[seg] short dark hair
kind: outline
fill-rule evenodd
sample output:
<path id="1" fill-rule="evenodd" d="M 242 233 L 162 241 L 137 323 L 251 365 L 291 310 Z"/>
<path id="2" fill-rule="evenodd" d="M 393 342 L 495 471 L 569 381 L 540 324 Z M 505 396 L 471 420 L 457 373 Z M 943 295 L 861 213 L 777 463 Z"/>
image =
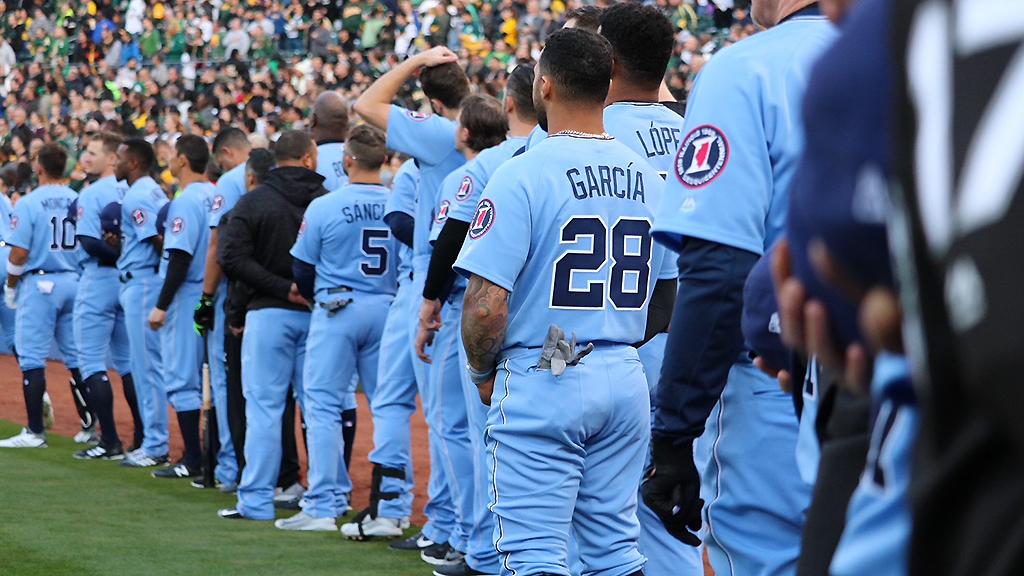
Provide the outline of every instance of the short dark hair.
<path id="1" fill-rule="evenodd" d="M 596 32 L 601 24 L 602 9 L 594 5 L 585 5 L 569 10 L 564 14 L 565 22 L 575 19 L 576 21 L 575 27 L 581 29 L 588 30 L 592 32 Z"/>
<path id="2" fill-rule="evenodd" d="M 125 140 L 122 144 L 126 149 L 129 155 L 133 156 L 143 167 L 146 172 L 152 172 L 157 163 L 153 146 L 144 139 L 135 137 Z"/>
<path id="3" fill-rule="evenodd" d="M 361 124 L 352 129 L 345 143 L 345 152 L 363 167 L 371 170 L 379 168 L 387 159 L 387 153 L 386 136 L 384 132 L 367 124 Z"/>
<path id="4" fill-rule="evenodd" d="M 420 72 L 420 81 L 424 94 L 430 99 L 437 99 L 448 108 L 455 109 L 459 107 L 464 99 L 470 92 L 469 81 L 463 69 L 454 61 L 436 66 L 425 68 Z"/>
<path id="5" fill-rule="evenodd" d="M 612 69 L 612 51 L 608 41 L 596 33 L 576 28 L 558 30 L 547 37 L 539 62 L 539 70 L 541 74 L 551 77 L 560 96 L 567 100 L 592 103 L 597 102 L 603 103 L 607 97 Z"/>
<path id="6" fill-rule="evenodd" d="M 274 155 L 277 162 L 300 160 L 304 156 L 309 153 L 311 149 L 315 148 L 315 144 L 310 135 L 306 132 L 302 130 L 288 130 L 283 132 L 277 141 L 274 148 Z"/>
<path id="7" fill-rule="evenodd" d="M 466 143 L 469 148 L 476 151 L 481 151 L 501 143 L 506 139 L 508 130 L 508 120 L 499 102 L 493 97 L 481 95 L 473 95 L 466 98 L 463 102 L 460 114 L 460 126 L 468 130 L 469 137 Z"/>
<path id="8" fill-rule="evenodd" d="M 270 171 L 276 164 L 274 154 L 269 150 L 262 148 L 253 148 L 250 152 L 246 165 L 246 171 L 254 176 L 258 183 L 262 183 L 266 178 Z"/>
<path id="9" fill-rule="evenodd" d="M 611 45 L 614 57 L 618 62 L 624 78 L 629 82 L 648 89 L 656 89 L 664 78 L 674 46 L 674 28 L 668 19 L 656 7 L 630 2 L 623 2 L 611 6 L 602 12 L 600 24 L 600 34 L 608 40 Z"/>
<path id="10" fill-rule="evenodd" d="M 246 135 L 241 129 L 232 126 L 221 130 L 214 139 L 212 149 L 215 154 L 227 147 L 228 148 L 238 149 L 243 148 L 249 145 Z"/>
<path id="11" fill-rule="evenodd" d="M 512 72 L 507 79 L 505 91 L 506 97 L 512 99 L 516 104 L 517 115 L 520 119 L 536 121 L 536 110 L 533 102 L 532 89 L 534 81 L 534 67 L 520 64 Z"/>
<path id="12" fill-rule="evenodd" d="M 68 156 L 68 152 L 62 145 L 55 143 L 47 143 L 42 146 L 37 154 L 36 160 L 45 174 L 51 178 L 61 178 L 64 174 L 66 168 Z"/>
<path id="13" fill-rule="evenodd" d="M 195 173 L 201 174 L 205 173 L 210 157 L 210 151 L 208 146 L 204 139 L 195 135 L 182 135 L 177 140 L 175 144 L 176 152 L 186 158 L 189 164 L 189 168 Z"/>
<path id="14" fill-rule="evenodd" d="M 101 132 L 93 137 L 93 140 L 101 142 L 104 150 L 107 154 L 116 153 L 117 149 L 123 141 L 123 137 L 117 133 L 109 132 Z"/>

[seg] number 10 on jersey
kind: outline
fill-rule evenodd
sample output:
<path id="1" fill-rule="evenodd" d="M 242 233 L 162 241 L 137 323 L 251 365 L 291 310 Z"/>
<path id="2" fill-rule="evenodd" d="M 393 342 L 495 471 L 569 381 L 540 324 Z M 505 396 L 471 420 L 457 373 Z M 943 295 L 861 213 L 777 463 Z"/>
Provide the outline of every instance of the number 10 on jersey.
<path id="1" fill-rule="evenodd" d="M 652 251 L 651 222 L 646 218 L 620 218 L 609 228 L 600 216 L 576 216 L 567 221 L 560 229 L 560 244 L 580 244 L 589 238 L 590 248 L 566 250 L 554 263 L 550 306 L 554 308 L 573 309 L 603 309 L 608 301 L 616 310 L 640 310 L 646 304 L 650 279 L 650 267 Z M 576 275 L 589 275 L 584 281 L 574 282 Z M 612 266 L 604 270 L 609 260 Z"/>

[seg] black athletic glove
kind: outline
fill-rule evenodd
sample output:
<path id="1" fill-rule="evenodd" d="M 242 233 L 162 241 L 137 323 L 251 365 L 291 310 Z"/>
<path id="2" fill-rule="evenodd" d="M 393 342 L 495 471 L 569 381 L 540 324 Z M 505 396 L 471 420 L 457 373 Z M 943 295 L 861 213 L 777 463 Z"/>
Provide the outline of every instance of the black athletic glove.
<path id="1" fill-rule="evenodd" d="M 194 328 L 197 334 L 201 336 L 205 336 L 207 331 L 213 330 L 214 326 L 215 311 L 214 308 L 215 303 L 214 296 L 210 295 L 204 293 L 195 307 L 193 316 L 194 322 Z"/>
<path id="2" fill-rule="evenodd" d="M 674 445 L 671 440 L 655 440 L 653 444 L 653 458 L 654 468 L 642 486 L 643 501 L 661 520 L 669 533 L 685 544 L 696 547 L 702 542 L 693 532 L 699 531 L 702 523 L 701 512 L 704 503 L 700 496 L 700 479 L 693 461 L 692 441 L 682 446 Z"/>

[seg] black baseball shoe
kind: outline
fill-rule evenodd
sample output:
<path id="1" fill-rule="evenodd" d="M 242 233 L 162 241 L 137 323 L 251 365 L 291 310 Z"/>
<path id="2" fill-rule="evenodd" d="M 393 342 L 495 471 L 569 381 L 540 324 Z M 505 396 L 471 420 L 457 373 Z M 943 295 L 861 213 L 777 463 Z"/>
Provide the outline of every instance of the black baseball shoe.
<path id="1" fill-rule="evenodd" d="M 111 446 L 106 446 L 101 443 L 93 447 L 81 450 L 73 454 L 73 458 L 81 460 L 105 460 L 109 461 L 122 460 L 125 458 L 125 452 L 121 443 Z"/>
<path id="2" fill-rule="evenodd" d="M 439 566 L 433 570 L 433 576 L 498 576 L 498 575 L 480 571 L 469 566 L 463 558 L 459 563 L 446 566 Z"/>
<path id="3" fill-rule="evenodd" d="M 422 560 L 427 563 L 433 566 L 449 566 L 457 564 L 464 561 L 464 554 L 453 548 L 447 543 L 439 543 L 422 550 L 420 554 Z"/>
<path id="4" fill-rule="evenodd" d="M 393 542 L 388 546 L 392 549 L 406 551 L 421 551 L 437 544 L 422 534 L 422 532 L 417 533 L 417 534 L 405 539 Z"/>
<path id="5" fill-rule="evenodd" d="M 201 476 L 202 472 L 198 467 L 190 468 L 183 460 L 172 466 L 156 470 L 151 474 L 155 478 L 167 478 L 176 479 L 193 478 Z"/>

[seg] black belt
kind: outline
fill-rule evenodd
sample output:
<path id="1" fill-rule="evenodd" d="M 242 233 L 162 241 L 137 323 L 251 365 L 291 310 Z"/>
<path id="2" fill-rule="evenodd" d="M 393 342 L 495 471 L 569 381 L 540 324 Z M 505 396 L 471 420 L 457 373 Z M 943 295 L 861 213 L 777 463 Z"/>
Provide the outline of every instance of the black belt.
<path id="1" fill-rule="evenodd" d="M 124 272 L 119 275 L 119 281 L 122 283 L 126 283 L 131 280 L 135 278 L 135 275 L 130 270 Z M 152 268 L 154 274 L 159 272 L 158 266 Z M 138 270 L 147 270 L 145 267 Z"/>
<path id="2" fill-rule="evenodd" d="M 65 273 L 69 273 L 72 271 L 48 271 L 41 269 L 33 269 L 35 270 L 30 270 L 23 273 L 22 276 L 38 275 L 55 274 Z"/>

